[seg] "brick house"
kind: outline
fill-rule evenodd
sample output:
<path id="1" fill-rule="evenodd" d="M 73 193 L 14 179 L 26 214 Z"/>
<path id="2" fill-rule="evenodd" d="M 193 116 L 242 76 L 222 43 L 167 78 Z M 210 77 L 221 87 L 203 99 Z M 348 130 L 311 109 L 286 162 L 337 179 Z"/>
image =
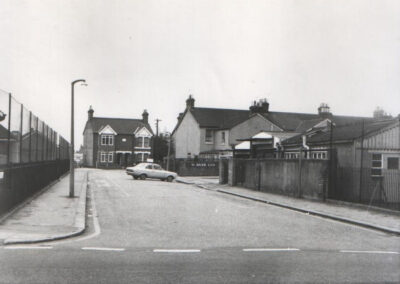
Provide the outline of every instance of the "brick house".
<path id="1" fill-rule="evenodd" d="M 142 115 L 142 119 L 104 118 L 106 117 L 93 117 L 94 111 L 90 106 L 88 113 L 88 118 L 83 133 L 84 137 L 83 148 L 83 166 L 102 168 L 120 168 L 146 161 L 152 155 L 152 145 L 151 141 L 153 136 L 153 132 L 148 122 L 148 113 L 145 109 Z"/>

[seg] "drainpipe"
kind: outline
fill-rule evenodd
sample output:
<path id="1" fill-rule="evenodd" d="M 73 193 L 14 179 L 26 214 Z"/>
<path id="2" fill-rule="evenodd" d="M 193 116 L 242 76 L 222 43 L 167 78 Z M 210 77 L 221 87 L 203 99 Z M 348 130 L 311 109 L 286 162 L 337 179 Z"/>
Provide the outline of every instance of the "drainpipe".
<path id="1" fill-rule="evenodd" d="M 302 148 L 306 150 L 306 157 L 304 158 L 308 159 L 309 157 L 309 151 L 310 147 L 306 144 L 306 135 L 303 135 L 302 138 Z"/>

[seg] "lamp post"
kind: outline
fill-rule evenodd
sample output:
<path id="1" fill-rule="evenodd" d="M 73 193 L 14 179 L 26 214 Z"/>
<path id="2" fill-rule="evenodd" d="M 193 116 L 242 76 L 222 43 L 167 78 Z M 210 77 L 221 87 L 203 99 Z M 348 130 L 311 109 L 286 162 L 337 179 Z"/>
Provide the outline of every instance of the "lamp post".
<path id="1" fill-rule="evenodd" d="M 69 197 L 72 198 L 74 197 L 74 87 L 76 83 L 81 82 L 83 83 L 81 84 L 87 86 L 86 81 L 83 79 L 79 79 L 74 81 L 71 84 L 71 140 L 70 161 L 70 168 L 69 193 Z"/>

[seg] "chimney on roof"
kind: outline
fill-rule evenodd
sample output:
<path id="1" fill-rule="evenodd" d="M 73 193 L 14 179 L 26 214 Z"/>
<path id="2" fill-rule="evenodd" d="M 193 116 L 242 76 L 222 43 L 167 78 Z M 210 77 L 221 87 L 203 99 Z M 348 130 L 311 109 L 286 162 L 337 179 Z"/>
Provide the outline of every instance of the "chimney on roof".
<path id="1" fill-rule="evenodd" d="M 90 106 L 90 107 L 88 111 L 88 120 L 92 119 L 93 117 L 94 111 L 91 105 Z"/>
<path id="2" fill-rule="evenodd" d="M 318 109 L 318 113 L 320 117 L 324 118 L 328 118 L 332 116 L 332 113 L 330 111 L 330 107 L 325 103 L 321 103 Z"/>
<path id="3" fill-rule="evenodd" d="M 142 120 L 144 123 L 148 123 L 148 118 L 149 114 L 146 109 L 145 109 L 142 114 Z"/>
<path id="4" fill-rule="evenodd" d="M 250 109 L 250 114 L 261 113 L 268 113 L 269 111 L 269 104 L 266 98 L 262 99 L 261 99 L 257 102 L 258 101 L 254 101 L 252 105 L 250 106 L 249 111 Z"/>
<path id="5" fill-rule="evenodd" d="M 194 108 L 195 103 L 195 99 L 191 96 L 193 95 L 189 95 L 188 99 L 186 101 L 186 107 L 187 109 L 191 109 Z"/>

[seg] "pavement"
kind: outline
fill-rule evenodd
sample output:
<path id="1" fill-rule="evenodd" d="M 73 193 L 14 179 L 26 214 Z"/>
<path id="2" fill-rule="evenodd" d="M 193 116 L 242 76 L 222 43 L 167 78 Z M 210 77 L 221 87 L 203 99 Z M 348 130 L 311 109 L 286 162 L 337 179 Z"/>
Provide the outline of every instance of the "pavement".
<path id="1" fill-rule="evenodd" d="M 89 169 L 76 169 L 75 176 L 75 198 L 69 198 L 69 174 L 63 177 L 17 208 L 0 222 L 0 243 L 11 244 L 36 243 L 55 240 L 76 236 L 84 232 L 86 225 L 85 221 L 86 199 Z M 393 234 L 400 235 L 400 212 L 331 201 L 325 203 L 311 200 L 294 198 L 237 187 L 219 185 L 217 177 L 177 177 L 177 182 L 194 185 L 201 188 L 265 203 L 308 214 L 331 219 Z"/>
<path id="2" fill-rule="evenodd" d="M 327 202 L 289 197 L 276 194 L 257 191 L 240 187 L 234 187 L 226 185 L 220 185 L 217 177 L 178 177 L 177 182 L 195 185 L 201 188 L 252 200 L 265 203 L 308 214 L 330 219 L 355 225 L 381 231 L 392 234 L 400 235 L 400 212 L 386 209 L 351 203 L 332 200 L 327 200 Z"/>
<path id="3" fill-rule="evenodd" d="M 56 240 L 78 235 L 84 232 L 85 228 L 86 195 L 87 191 L 88 173 L 88 169 L 76 169 L 75 174 L 75 198 L 69 198 L 69 174 L 54 182 L 37 194 L 15 209 L 2 219 L 0 226 L 0 243 L 7 244 L 36 243 L 40 242 Z"/>

